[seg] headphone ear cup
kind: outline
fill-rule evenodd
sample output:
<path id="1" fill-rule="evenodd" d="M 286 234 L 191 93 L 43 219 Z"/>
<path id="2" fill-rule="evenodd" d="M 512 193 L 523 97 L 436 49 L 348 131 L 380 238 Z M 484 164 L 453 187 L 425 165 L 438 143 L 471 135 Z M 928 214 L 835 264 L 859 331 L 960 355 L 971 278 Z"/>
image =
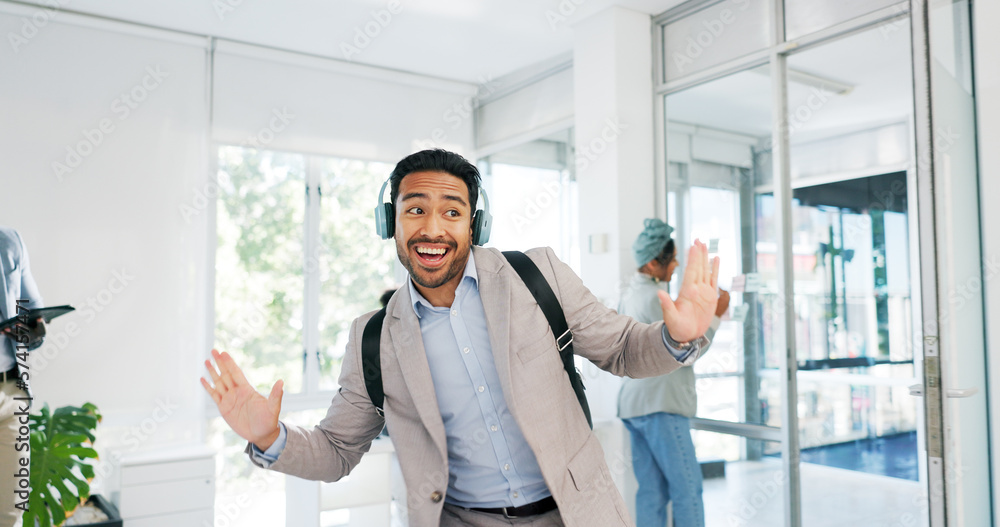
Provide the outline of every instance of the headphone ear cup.
<path id="1" fill-rule="evenodd" d="M 481 246 L 488 242 L 490 236 L 492 221 L 492 216 L 487 210 L 481 209 L 474 214 L 472 224 L 472 240 L 474 245 Z"/>
<path id="2" fill-rule="evenodd" d="M 376 225 L 376 233 L 384 240 L 392 238 L 394 234 L 394 206 L 390 203 L 382 203 L 374 209 Z"/>

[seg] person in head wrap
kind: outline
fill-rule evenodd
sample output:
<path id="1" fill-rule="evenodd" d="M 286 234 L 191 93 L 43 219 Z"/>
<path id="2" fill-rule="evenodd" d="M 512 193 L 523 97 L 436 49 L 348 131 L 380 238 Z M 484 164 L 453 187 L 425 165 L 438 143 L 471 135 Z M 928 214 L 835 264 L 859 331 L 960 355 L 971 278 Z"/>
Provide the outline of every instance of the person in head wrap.
<path id="1" fill-rule="evenodd" d="M 685 366 L 668 375 L 641 379 L 624 378 L 619 395 L 618 415 L 630 431 L 634 472 L 639 485 L 636 497 L 636 518 L 638 527 L 663 527 L 666 523 L 666 506 L 672 500 L 674 527 L 703 527 L 705 523 L 702 495 L 702 475 L 695 453 L 690 431 L 690 418 L 695 415 L 696 407 L 695 375 L 691 366 Z M 640 321 L 648 323 L 664 318 L 658 292 L 665 289 L 678 265 L 674 241 L 670 238 L 673 228 L 659 219 L 644 219 L 644 228 L 633 244 L 633 253 L 638 270 L 622 294 L 618 312 Z M 712 323 L 705 336 L 712 339 L 729 304 L 729 294 L 721 289 Z"/>

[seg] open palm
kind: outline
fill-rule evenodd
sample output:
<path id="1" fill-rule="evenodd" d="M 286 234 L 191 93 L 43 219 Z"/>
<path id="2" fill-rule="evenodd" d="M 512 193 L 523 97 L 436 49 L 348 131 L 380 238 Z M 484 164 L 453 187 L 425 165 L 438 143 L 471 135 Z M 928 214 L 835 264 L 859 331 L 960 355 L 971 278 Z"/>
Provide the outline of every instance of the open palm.
<path id="1" fill-rule="evenodd" d="M 225 421 L 237 434 L 263 450 L 267 449 L 279 435 L 278 420 L 280 412 L 283 381 L 277 381 L 272 388 L 270 395 L 266 398 L 250 386 L 242 372 L 228 353 L 221 353 L 213 349 L 212 354 L 218 366 L 218 372 L 210 360 L 204 361 L 212 380 L 211 385 L 205 378 L 201 378 L 202 385 L 212 398 Z"/>
<path id="2" fill-rule="evenodd" d="M 711 259 L 711 270 L 709 270 L 708 247 L 697 239 L 690 249 L 680 291 L 677 300 L 672 300 L 666 290 L 658 293 L 663 313 L 663 319 L 671 338 L 679 342 L 687 342 L 701 337 L 709 327 L 715 312 L 718 300 L 717 281 L 719 269 L 719 257 Z"/>

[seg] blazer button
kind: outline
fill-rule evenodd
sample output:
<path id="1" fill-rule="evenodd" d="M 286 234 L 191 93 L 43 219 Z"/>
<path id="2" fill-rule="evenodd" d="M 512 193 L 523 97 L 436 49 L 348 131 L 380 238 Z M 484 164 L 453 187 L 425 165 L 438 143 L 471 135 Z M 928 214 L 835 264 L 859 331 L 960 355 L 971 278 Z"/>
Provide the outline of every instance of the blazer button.
<path id="1" fill-rule="evenodd" d="M 438 503 L 442 500 L 443 496 L 441 492 L 437 491 L 435 491 L 431 494 L 430 498 L 433 503 Z"/>

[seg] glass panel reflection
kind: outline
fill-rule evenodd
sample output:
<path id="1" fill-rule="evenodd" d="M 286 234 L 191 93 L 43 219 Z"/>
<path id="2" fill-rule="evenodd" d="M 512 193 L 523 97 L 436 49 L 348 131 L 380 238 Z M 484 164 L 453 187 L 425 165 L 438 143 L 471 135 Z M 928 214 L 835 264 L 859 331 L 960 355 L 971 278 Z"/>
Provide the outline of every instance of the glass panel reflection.
<path id="1" fill-rule="evenodd" d="M 899 4 L 899 0 L 785 0 L 785 23 L 787 40 L 792 40 L 879 9 Z M 904 13 L 904 8 L 899 8 L 900 13 Z"/>
<path id="2" fill-rule="evenodd" d="M 907 514 L 916 526 L 927 517 L 918 507 L 921 485 L 922 399 L 909 395 L 908 386 L 921 382 L 913 301 L 918 292 L 913 226 L 911 222 L 912 194 L 912 78 L 908 27 L 888 33 L 877 28 L 842 38 L 789 57 L 788 68 L 817 79 L 811 87 L 789 74 L 790 157 L 793 178 L 792 225 L 799 431 L 802 465 L 803 521 L 806 526 L 831 521 L 869 525 L 898 523 Z M 843 492 L 834 486 L 855 486 L 886 505 L 870 510 L 828 506 L 826 501 L 808 499 L 811 492 Z M 774 199 L 762 188 L 761 201 Z"/>
<path id="3" fill-rule="evenodd" d="M 769 44 L 770 14 L 767 2 L 748 0 L 724 0 L 710 5 L 684 18 L 664 25 L 664 63 L 665 81 L 671 81 L 684 76 L 766 48 Z"/>

